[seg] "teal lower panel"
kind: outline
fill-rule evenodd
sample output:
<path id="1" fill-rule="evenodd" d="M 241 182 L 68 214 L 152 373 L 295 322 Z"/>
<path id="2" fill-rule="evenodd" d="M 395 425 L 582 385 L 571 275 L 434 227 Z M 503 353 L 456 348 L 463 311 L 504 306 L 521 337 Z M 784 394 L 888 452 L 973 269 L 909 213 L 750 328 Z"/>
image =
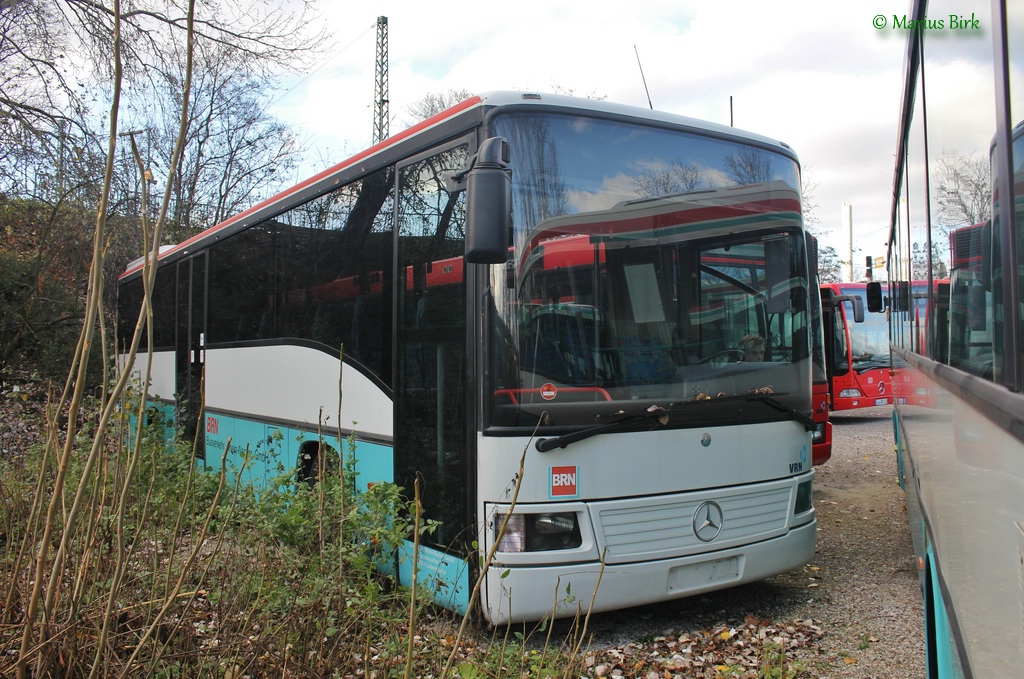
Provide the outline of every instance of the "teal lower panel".
<path id="1" fill-rule="evenodd" d="M 468 611 L 470 598 L 469 565 L 465 560 L 429 547 L 419 545 L 417 588 L 420 594 L 427 593 L 438 605 L 463 615 Z M 411 586 L 412 582 L 414 547 L 413 542 L 405 541 L 399 553 L 399 581 L 406 586 Z"/>
<path id="2" fill-rule="evenodd" d="M 145 419 L 147 426 L 159 422 L 163 430 L 163 441 L 169 446 L 174 444 L 176 435 L 175 406 L 171 404 L 159 401 L 148 401 L 146 409 Z M 135 441 L 134 437 L 137 427 L 137 411 L 128 412 L 128 443 L 129 447 L 133 446 Z"/>
<path id="3" fill-rule="evenodd" d="M 902 442 L 901 431 L 898 412 L 894 409 L 892 415 L 893 428 L 896 454 L 898 482 L 901 488 L 906 489 L 905 480 L 904 453 Z"/>
<path id="4" fill-rule="evenodd" d="M 932 611 L 935 634 L 933 654 L 935 658 L 936 679 L 963 679 L 965 675 L 960 662 L 957 646 L 954 640 L 951 624 L 935 566 L 934 554 L 929 550 L 929 564 L 928 575 L 931 579 L 932 603 Z"/>
<path id="5" fill-rule="evenodd" d="M 230 474 L 239 474 L 239 483 L 262 489 L 274 483 L 294 483 L 299 463 L 299 452 L 304 443 L 318 441 L 318 432 L 268 424 L 239 417 L 218 414 L 208 411 L 205 420 L 206 463 L 209 468 L 220 469 L 222 457 Z M 354 457 L 358 488 L 364 490 L 373 483 L 394 482 L 394 450 L 389 446 L 358 440 L 351 443 L 346 439 L 339 441 L 337 436 L 323 436 L 324 444 Z"/>

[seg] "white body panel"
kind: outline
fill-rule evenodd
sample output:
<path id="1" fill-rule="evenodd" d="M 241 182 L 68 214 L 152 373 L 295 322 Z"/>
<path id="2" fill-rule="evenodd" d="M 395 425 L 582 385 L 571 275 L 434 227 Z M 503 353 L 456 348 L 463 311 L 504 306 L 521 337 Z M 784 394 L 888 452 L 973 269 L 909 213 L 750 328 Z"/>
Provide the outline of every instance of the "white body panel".
<path id="1" fill-rule="evenodd" d="M 175 397 L 175 356 L 173 351 L 156 351 L 153 355 L 153 361 L 149 392 L 149 397 L 169 402 L 174 401 Z M 141 353 L 137 355 L 135 366 L 136 378 L 141 380 L 143 371 L 145 370 L 148 354 Z"/>
<path id="2" fill-rule="evenodd" d="M 968 652 L 974 676 L 1020 676 L 1020 659 L 1024 657 L 1024 499 L 1024 449 L 1020 441 L 1001 429 L 973 406 L 948 392 L 919 372 L 914 381 L 936 395 L 934 408 L 909 405 L 897 406 L 896 432 L 902 453 L 909 521 L 919 555 L 933 560 L 948 590 L 942 603 L 954 611 L 962 632 L 970 642 Z"/>
<path id="3" fill-rule="evenodd" d="M 548 471 L 552 466 L 578 466 L 579 497 L 590 499 L 625 497 L 677 492 L 685 490 L 739 485 L 786 477 L 811 468 L 811 436 L 800 423 L 785 421 L 741 426 L 603 434 L 544 453 L 537 452 L 532 441 L 517 437 L 478 437 L 478 496 L 495 502 L 510 498 L 512 485 L 525 447 L 527 454 L 518 502 L 548 502 L 553 500 Z M 702 445 L 706 434 L 709 445 Z"/>
<path id="4" fill-rule="evenodd" d="M 245 413 L 257 419 L 264 417 L 316 426 L 321 410 L 326 426 L 337 426 L 339 369 L 338 360 L 326 353 L 305 347 L 292 345 L 269 346 L 206 350 L 206 408 Z M 372 433 L 375 438 L 391 440 L 393 436 L 392 401 L 380 388 L 355 369 L 347 368 L 343 371 L 341 429 Z"/>
<path id="5" fill-rule="evenodd" d="M 289 422 L 299 426 L 316 428 L 322 410 L 323 425 L 332 428 L 338 427 L 338 360 L 327 353 L 293 344 L 206 350 L 206 409 L 240 413 L 250 418 Z M 393 439 L 392 400 L 381 388 L 355 369 L 347 368 L 343 371 L 341 429 L 365 434 L 387 443 Z M 149 396 L 165 401 L 173 401 L 175 397 L 175 360 L 173 351 L 154 352 Z M 137 356 L 135 371 L 140 378 L 145 366 L 146 354 Z"/>

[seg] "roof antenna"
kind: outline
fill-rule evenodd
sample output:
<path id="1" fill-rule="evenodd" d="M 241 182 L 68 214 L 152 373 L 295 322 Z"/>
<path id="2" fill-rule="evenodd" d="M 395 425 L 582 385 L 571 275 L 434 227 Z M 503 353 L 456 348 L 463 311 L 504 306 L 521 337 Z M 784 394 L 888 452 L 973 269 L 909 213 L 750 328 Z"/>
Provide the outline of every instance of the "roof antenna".
<path id="1" fill-rule="evenodd" d="M 637 60 L 645 90 L 649 105 L 649 106 L 653 111 L 653 105 L 650 96 L 646 81 L 644 75 L 637 48 L 634 43 L 634 50 L 636 54 Z"/>

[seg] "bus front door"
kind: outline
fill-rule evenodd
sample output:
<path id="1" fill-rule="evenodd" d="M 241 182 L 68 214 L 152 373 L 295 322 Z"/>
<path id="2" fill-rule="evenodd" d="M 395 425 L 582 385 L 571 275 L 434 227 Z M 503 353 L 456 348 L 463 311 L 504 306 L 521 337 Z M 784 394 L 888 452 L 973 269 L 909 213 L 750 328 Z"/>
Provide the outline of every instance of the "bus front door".
<path id="1" fill-rule="evenodd" d="M 207 268 L 207 252 L 202 252 L 177 262 L 176 351 L 175 355 L 177 420 L 186 441 L 195 442 L 194 456 L 205 460 L 205 436 L 197 436 L 204 398 L 203 385 L 203 367 L 205 359 Z"/>

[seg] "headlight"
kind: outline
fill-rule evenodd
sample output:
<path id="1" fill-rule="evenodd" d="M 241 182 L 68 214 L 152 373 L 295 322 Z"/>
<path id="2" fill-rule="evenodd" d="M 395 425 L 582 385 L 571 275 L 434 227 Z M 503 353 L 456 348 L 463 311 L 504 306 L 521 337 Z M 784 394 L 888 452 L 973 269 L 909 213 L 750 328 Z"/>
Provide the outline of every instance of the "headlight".
<path id="1" fill-rule="evenodd" d="M 821 442 L 825 440 L 825 435 L 826 423 L 817 423 L 813 432 L 812 439 L 813 443 L 817 443 Z"/>
<path id="2" fill-rule="evenodd" d="M 811 510 L 813 506 L 812 498 L 813 494 L 813 481 L 809 480 L 798 485 L 796 493 L 795 514 L 800 514 Z"/>
<path id="3" fill-rule="evenodd" d="M 576 512 L 563 513 L 511 514 L 505 531 L 498 544 L 498 552 L 521 552 L 546 551 L 578 548 L 583 544 Z M 506 514 L 496 514 L 494 518 L 494 537 L 497 538 Z"/>
<path id="4" fill-rule="evenodd" d="M 849 389 L 844 389 L 839 392 L 838 397 L 845 398 L 859 398 L 863 396 L 862 392 L 858 389 L 854 388 L 847 388 Z"/>

